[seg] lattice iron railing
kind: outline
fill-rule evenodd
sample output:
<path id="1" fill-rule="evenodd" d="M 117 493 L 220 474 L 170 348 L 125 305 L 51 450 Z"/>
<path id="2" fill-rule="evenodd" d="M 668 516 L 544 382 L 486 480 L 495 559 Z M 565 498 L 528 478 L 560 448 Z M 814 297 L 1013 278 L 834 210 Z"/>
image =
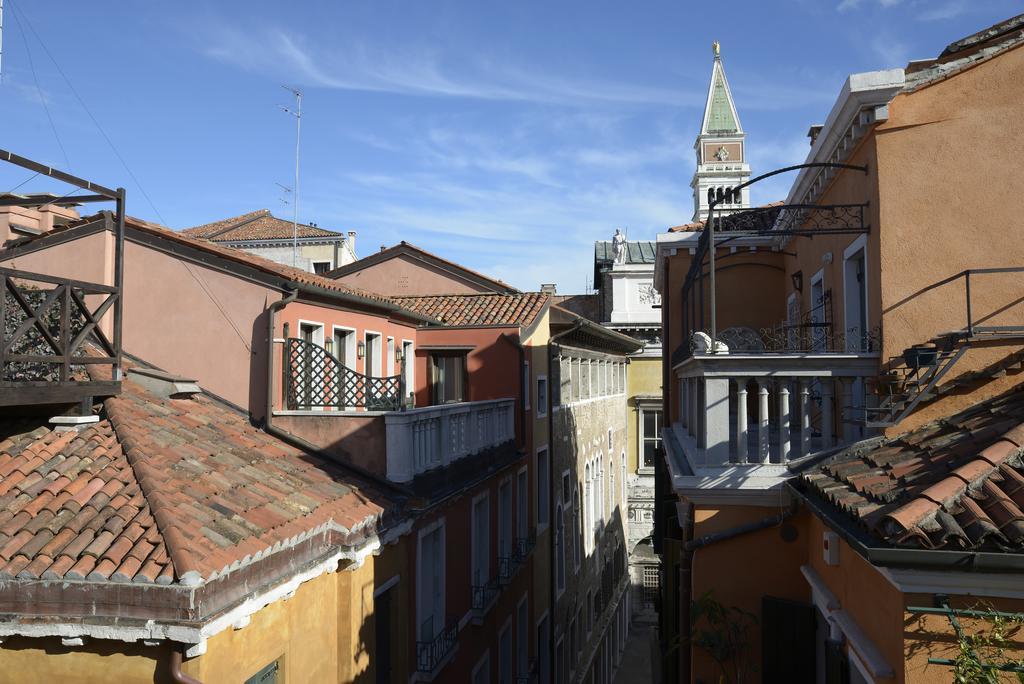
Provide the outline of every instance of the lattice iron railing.
<path id="1" fill-rule="evenodd" d="M 866 230 L 865 217 L 866 204 L 839 204 L 833 205 L 789 204 L 754 208 L 722 216 L 715 216 L 715 230 L 725 234 L 735 233 L 760 234 L 771 232 L 776 234 L 795 233 L 803 231 L 819 233 L 860 231 Z"/>
<path id="2" fill-rule="evenodd" d="M 109 365 L 112 369 L 111 377 L 116 380 L 119 351 L 101 327 L 109 322 L 113 328 L 112 313 L 119 296 L 118 290 L 114 287 L 4 268 L 0 268 L 0 382 L 12 383 L 67 382 L 89 381 L 85 369 L 87 365 Z"/>
<path id="3" fill-rule="evenodd" d="M 288 410 L 304 410 L 326 408 L 344 409 L 359 408 L 381 411 L 394 411 L 400 409 L 403 390 L 402 376 L 376 377 L 364 375 L 347 367 L 317 344 L 297 338 L 288 338 L 285 343 L 285 400 Z"/>
<path id="4" fill-rule="evenodd" d="M 449 617 L 444 628 L 430 641 L 417 641 L 416 645 L 417 659 L 417 671 L 427 673 L 433 673 L 451 652 L 457 642 L 458 630 L 458 620 L 453 617 Z"/>

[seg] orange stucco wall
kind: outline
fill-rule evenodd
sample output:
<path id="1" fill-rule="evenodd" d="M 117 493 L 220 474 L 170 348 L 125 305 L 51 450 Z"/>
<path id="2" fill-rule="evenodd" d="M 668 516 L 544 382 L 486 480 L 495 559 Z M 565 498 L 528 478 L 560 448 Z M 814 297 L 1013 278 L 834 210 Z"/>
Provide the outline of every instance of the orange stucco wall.
<path id="1" fill-rule="evenodd" d="M 367 291 L 390 296 L 401 295 L 408 296 L 442 294 L 462 294 L 494 291 L 420 260 L 404 255 L 399 255 L 384 261 L 367 266 L 337 279 L 344 284 Z"/>
<path id="2" fill-rule="evenodd" d="M 760 618 L 762 597 L 766 595 L 793 600 L 807 601 L 807 589 L 799 570 L 807 555 L 805 513 L 789 521 L 798 531 L 798 539 L 788 543 L 781 539 L 779 528 L 774 527 L 716 543 L 696 551 L 693 560 L 692 588 L 695 601 L 708 591 L 724 606 L 735 606 Z M 778 509 L 764 507 L 702 506 L 695 507 L 694 538 L 726 530 L 747 523 L 754 522 L 779 514 Z M 692 666 L 693 681 L 718 681 L 721 672 L 707 652 L 695 647 Z M 759 666 L 761 657 L 759 628 L 755 625 L 749 631 L 749 663 Z"/>

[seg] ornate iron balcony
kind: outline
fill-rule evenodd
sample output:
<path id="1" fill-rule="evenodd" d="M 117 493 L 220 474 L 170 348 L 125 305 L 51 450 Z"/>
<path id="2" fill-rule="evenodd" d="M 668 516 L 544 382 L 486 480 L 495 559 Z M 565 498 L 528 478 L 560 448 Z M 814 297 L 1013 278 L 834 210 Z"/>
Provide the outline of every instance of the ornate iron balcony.
<path id="1" fill-rule="evenodd" d="M 401 376 L 377 377 L 361 374 L 347 367 L 319 345 L 296 338 L 288 338 L 285 343 L 284 374 L 285 397 L 287 408 L 291 410 L 364 408 L 379 411 L 395 411 L 400 409 L 404 382 Z"/>
<path id="2" fill-rule="evenodd" d="M 513 555 L 500 557 L 498 559 L 498 577 L 500 582 L 504 584 L 510 582 L 517 572 L 521 564 L 513 551 Z"/>
<path id="3" fill-rule="evenodd" d="M 526 559 L 536 546 L 536 531 L 532 529 L 526 537 L 518 538 L 515 541 L 514 558 L 520 563 L 525 562 Z"/>
<path id="4" fill-rule="evenodd" d="M 500 583 L 498 579 L 492 579 L 484 585 L 472 585 L 472 609 L 478 611 L 485 611 L 494 602 L 501 591 Z"/>
<path id="5" fill-rule="evenodd" d="M 417 659 L 417 671 L 427 673 L 433 673 L 445 660 L 457 643 L 458 629 L 458 621 L 453 617 L 449 616 L 444 628 L 430 641 L 417 641 L 416 645 Z"/>

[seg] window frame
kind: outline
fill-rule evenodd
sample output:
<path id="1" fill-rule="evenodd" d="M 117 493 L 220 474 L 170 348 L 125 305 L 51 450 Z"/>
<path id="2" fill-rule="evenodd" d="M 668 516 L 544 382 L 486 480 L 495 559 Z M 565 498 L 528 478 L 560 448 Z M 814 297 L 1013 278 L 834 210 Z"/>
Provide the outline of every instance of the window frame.
<path id="1" fill-rule="evenodd" d="M 535 385 L 537 395 L 536 400 L 536 419 L 545 418 L 548 414 L 548 398 L 550 390 L 547 375 L 541 374 L 537 374 Z M 543 383 L 544 389 L 542 398 L 541 389 Z"/>
<path id="2" fill-rule="evenodd" d="M 536 509 L 535 519 L 538 535 L 549 528 L 550 523 L 551 493 L 551 457 L 549 447 L 545 444 L 536 450 Z M 543 454 L 545 463 L 542 464 L 541 454 Z M 541 482 L 543 477 L 546 482 Z"/>
<path id="3" fill-rule="evenodd" d="M 421 640 L 420 629 L 426 616 L 424 609 L 425 596 L 432 596 L 431 592 L 425 591 L 424 582 L 424 565 L 423 542 L 424 538 L 437 532 L 441 551 L 440 556 L 440 605 L 442 613 L 431 639 L 435 638 L 445 628 L 444 621 L 447 604 L 446 585 L 447 581 L 446 522 L 444 517 L 440 517 L 419 530 L 417 537 L 416 576 L 416 615 L 417 621 L 414 627 L 414 633 L 417 641 Z M 432 618 L 434 605 L 430 605 Z"/>

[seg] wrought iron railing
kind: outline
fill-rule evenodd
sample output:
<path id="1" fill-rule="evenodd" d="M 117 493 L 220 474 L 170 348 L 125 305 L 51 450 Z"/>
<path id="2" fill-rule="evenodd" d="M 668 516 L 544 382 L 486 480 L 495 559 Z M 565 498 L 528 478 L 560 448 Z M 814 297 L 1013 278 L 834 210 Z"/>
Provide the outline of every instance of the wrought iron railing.
<path id="1" fill-rule="evenodd" d="M 514 549 L 509 556 L 502 556 L 498 558 L 498 577 L 501 583 L 506 583 L 510 582 L 517 572 L 521 564 L 519 558 L 517 558 Z"/>
<path id="2" fill-rule="evenodd" d="M 289 410 L 365 408 L 369 410 L 391 411 L 400 410 L 402 393 L 402 376 L 376 377 L 361 374 L 347 367 L 317 344 L 296 338 L 288 338 L 285 343 L 285 403 Z"/>
<path id="3" fill-rule="evenodd" d="M 4 268 L 0 268 L 0 383 L 64 383 L 90 380 L 85 371 L 86 365 L 110 365 L 110 379 L 117 381 L 120 351 L 100 326 L 110 321 L 113 330 L 113 309 L 120 295 L 115 287 Z"/>
<path id="4" fill-rule="evenodd" d="M 501 587 L 498 579 L 492 579 L 485 584 L 472 586 L 472 609 L 479 611 L 486 610 L 493 602 L 501 592 Z"/>
<path id="5" fill-rule="evenodd" d="M 729 353 L 755 354 L 766 353 L 818 353 L 827 354 L 876 352 L 881 348 L 881 328 L 877 326 L 864 332 L 856 328 L 836 332 L 830 324 L 814 322 L 810 323 L 784 324 L 758 330 L 740 326 L 725 329 L 718 334 L 717 341 L 725 344 Z M 671 361 L 675 365 L 693 354 L 693 347 L 680 345 L 673 353 Z"/>
<path id="6" fill-rule="evenodd" d="M 521 563 L 526 559 L 536 546 L 536 532 L 532 530 L 524 537 L 516 538 L 514 550 L 514 559 Z"/>
<path id="7" fill-rule="evenodd" d="M 421 641 L 416 641 L 417 665 L 417 671 L 427 673 L 433 673 L 451 652 L 457 643 L 458 629 L 458 621 L 453 617 L 449 616 L 443 629 L 431 640 Z"/>

